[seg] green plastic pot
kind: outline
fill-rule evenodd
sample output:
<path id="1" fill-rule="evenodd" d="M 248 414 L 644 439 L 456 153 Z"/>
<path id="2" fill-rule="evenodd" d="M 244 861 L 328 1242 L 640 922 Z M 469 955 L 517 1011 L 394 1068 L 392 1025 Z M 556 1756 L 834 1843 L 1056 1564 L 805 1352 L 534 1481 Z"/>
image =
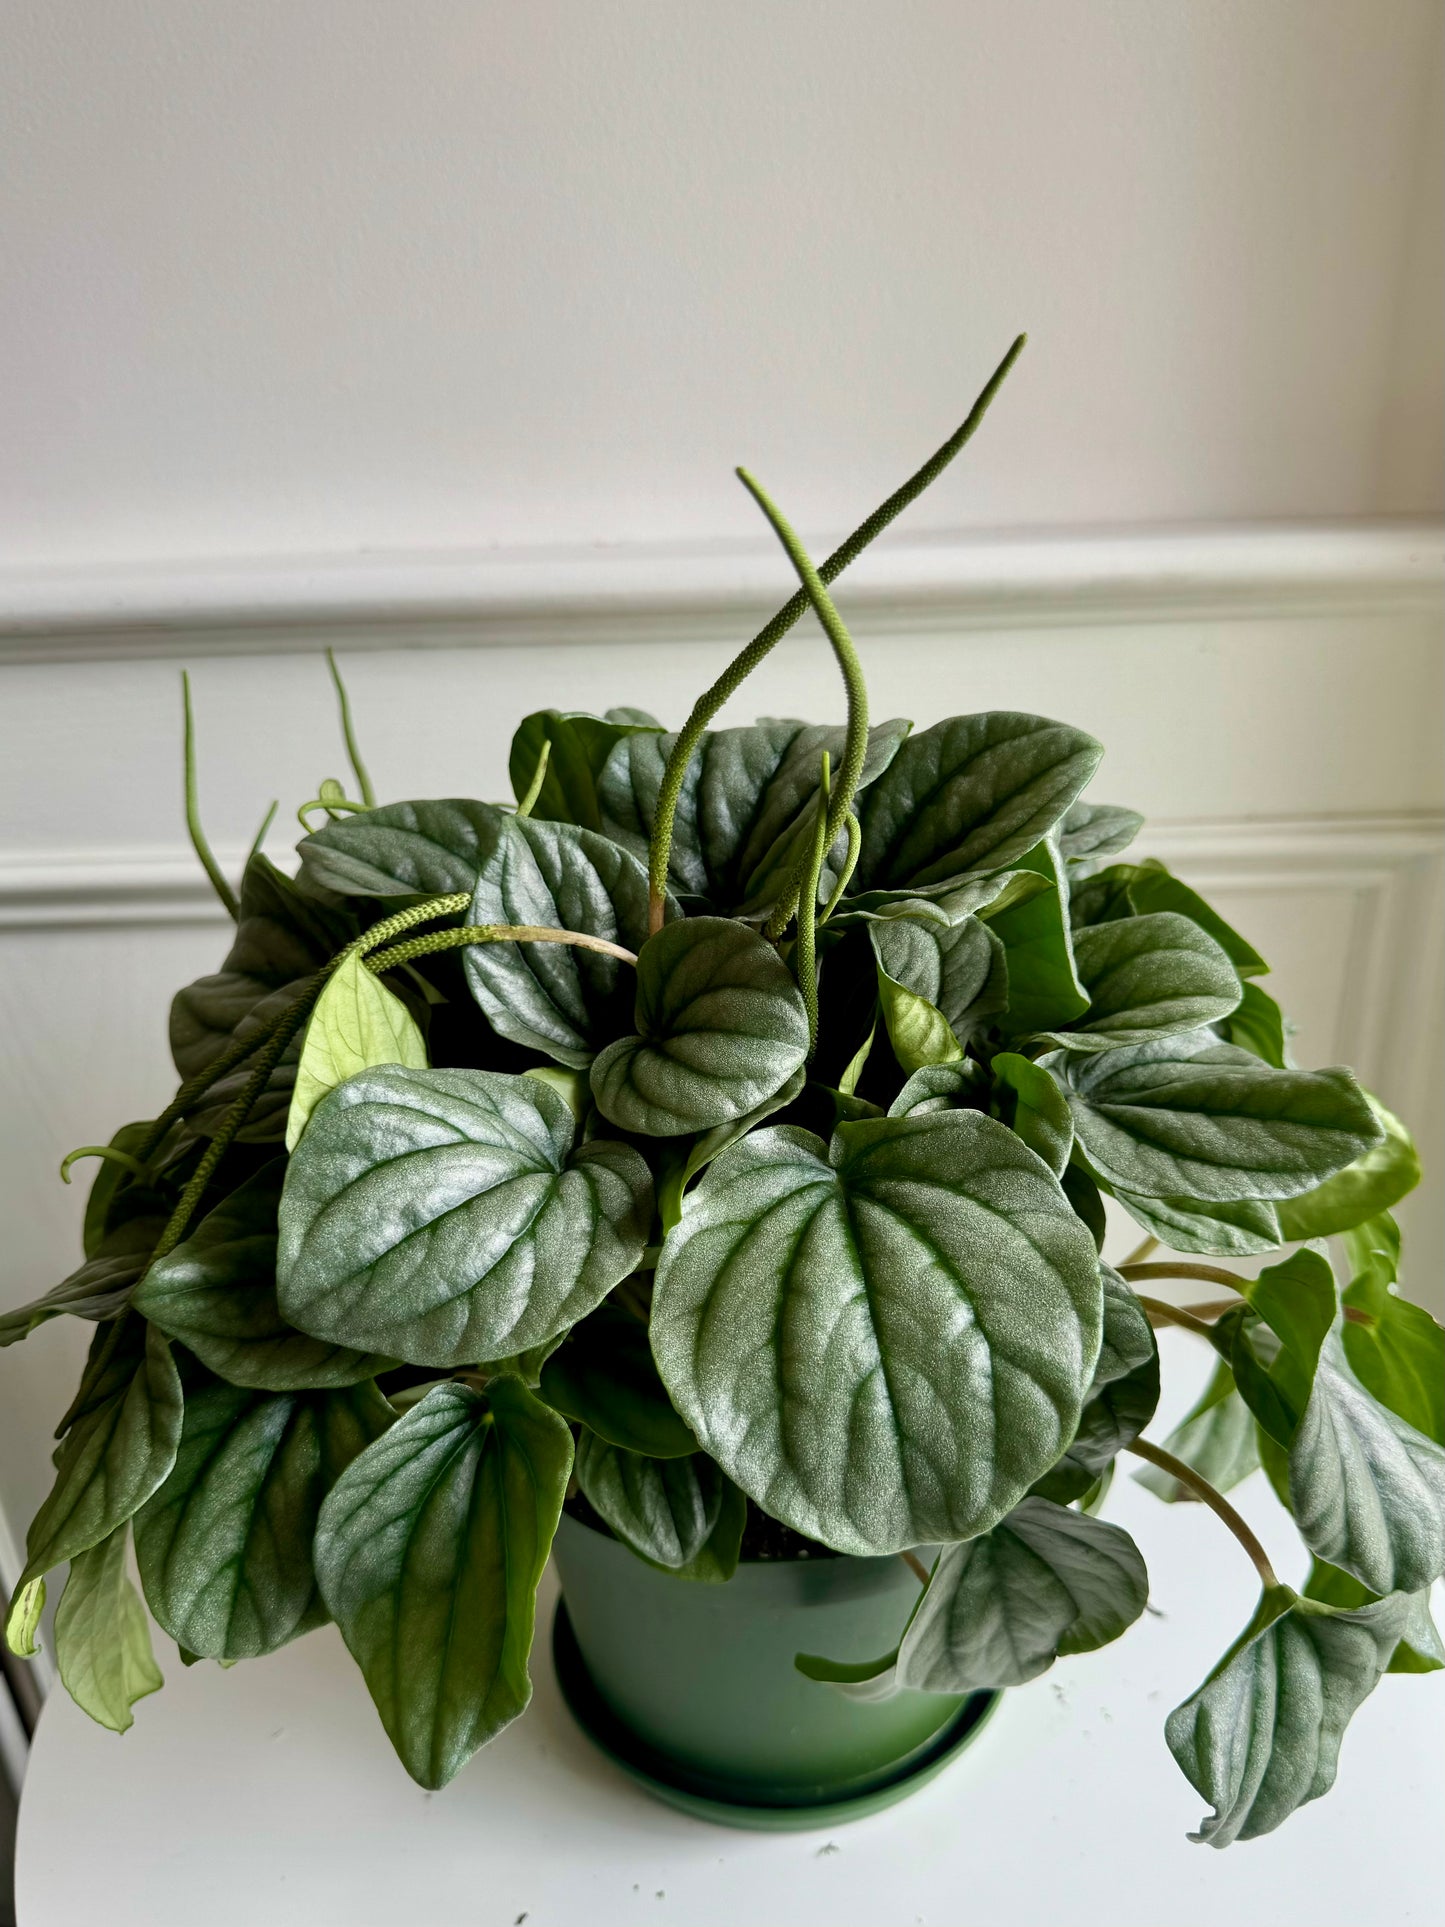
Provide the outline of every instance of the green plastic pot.
<path id="1" fill-rule="evenodd" d="M 918 1580 L 901 1559 L 843 1557 L 741 1563 L 732 1580 L 722 1585 L 686 1581 L 644 1563 L 614 1539 L 564 1514 L 553 1549 L 564 1594 L 553 1643 L 564 1697 L 590 1737 L 653 1792 L 674 1804 L 735 1825 L 812 1826 L 877 1810 L 932 1777 L 977 1730 L 995 1695 L 952 1696 L 905 1691 L 880 1701 L 859 1701 L 797 1672 L 794 1655 L 807 1651 L 846 1661 L 871 1660 L 895 1645 L 918 1592 Z"/>

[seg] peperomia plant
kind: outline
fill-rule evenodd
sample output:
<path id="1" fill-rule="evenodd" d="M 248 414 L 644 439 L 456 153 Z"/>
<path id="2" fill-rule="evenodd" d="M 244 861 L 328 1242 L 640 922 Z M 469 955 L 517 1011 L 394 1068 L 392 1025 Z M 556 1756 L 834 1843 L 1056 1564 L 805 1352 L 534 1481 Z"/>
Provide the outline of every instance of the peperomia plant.
<path id="1" fill-rule="evenodd" d="M 179 992 L 170 1021 L 180 1091 L 156 1120 L 123 1126 L 97 1154 L 79 1271 L 0 1323 L 4 1343 L 63 1313 L 94 1321 L 95 1335 L 7 1621 L 13 1650 L 32 1652 L 49 1571 L 70 1562 L 54 1632 L 61 1678 L 87 1712 L 117 1730 L 160 1679 L 127 1563 L 131 1538 L 147 1606 L 190 1660 L 254 1657 L 333 1617 L 409 1773 L 436 1787 L 527 1704 L 536 1591 L 564 1505 L 681 1581 L 726 1583 L 748 1545 L 907 1557 L 923 1586 L 895 1649 L 865 1667 L 799 1655 L 820 1689 L 868 1695 L 1010 1686 L 1119 1636 L 1145 1608 L 1148 1574 L 1131 1537 L 1096 1513 L 1120 1453 L 1136 1454 L 1161 1497 L 1203 1499 L 1259 1569 L 1260 1607 L 1208 1679 L 1166 1722 L 1167 1745 L 1212 1810 L 1199 1835 L 1217 1846 L 1266 1831 L 1331 1785 L 1344 1724 L 1383 1674 L 1445 1664 L 1426 1599 L 1445 1562 L 1445 1334 L 1395 1288 L 1400 1244 L 1388 1210 L 1419 1176 L 1406 1130 L 1343 1069 L 1298 1070 L 1253 946 L 1160 863 L 1125 856 L 1142 819 L 1083 797 L 1103 751 L 1083 730 L 1013 711 L 873 725 L 855 650 L 826 587 L 968 441 L 1022 344 L 1016 343 L 957 434 L 819 567 L 747 475 L 801 587 L 672 733 L 639 709 L 529 715 L 512 742 L 513 806 L 461 799 L 377 804 L 342 706 L 359 796 L 323 784 L 293 879 L 254 850 L 235 896 L 199 833 L 187 694 L 187 804 L 194 840 L 237 929 L 222 969 Z M 827 635 L 847 692 L 845 723 L 710 727 L 723 702 L 809 608 Z M 1218 1355 L 1204 1398 L 1163 1445 L 1144 1437 L 1160 1392 L 1156 1324 L 1184 1325 Z M 1262 1462 L 1314 1562 L 1300 1587 L 1285 1584 L 1223 1493 Z M 1101 1262 L 1107 1197 L 1147 1234 L 1129 1262 Z M 1156 1279 L 1200 1281 L 1208 1301 L 1180 1309 L 1144 1294 Z M 1253 1276 L 1218 1264 L 1292 1248 Z M 1324 1247 L 1338 1233 L 1348 1263 L 1341 1289 Z"/>

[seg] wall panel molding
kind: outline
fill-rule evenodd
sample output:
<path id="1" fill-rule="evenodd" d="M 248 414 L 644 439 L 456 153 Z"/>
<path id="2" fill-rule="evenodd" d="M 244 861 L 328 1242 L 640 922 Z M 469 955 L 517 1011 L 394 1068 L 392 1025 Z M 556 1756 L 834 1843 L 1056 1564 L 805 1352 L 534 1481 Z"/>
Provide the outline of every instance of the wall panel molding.
<path id="1" fill-rule="evenodd" d="M 0 662 L 50 662 L 316 650 L 330 643 L 376 648 L 715 640 L 761 621 L 790 590 L 791 576 L 776 547 L 753 544 L 258 558 L 0 572 Z M 1002 533 L 989 536 L 886 536 L 847 575 L 847 608 L 861 628 L 900 634 L 1171 620 L 1394 613 L 1440 607 L 1445 596 L 1445 522 L 1423 520 Z"/>

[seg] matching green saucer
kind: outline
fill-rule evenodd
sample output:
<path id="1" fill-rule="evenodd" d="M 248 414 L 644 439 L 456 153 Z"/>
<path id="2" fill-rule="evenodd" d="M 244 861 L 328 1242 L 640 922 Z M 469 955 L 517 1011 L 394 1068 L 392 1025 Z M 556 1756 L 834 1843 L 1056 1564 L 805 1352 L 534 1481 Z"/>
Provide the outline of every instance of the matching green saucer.
<path id="1" fill-rule="evenodd" d="M 672 1807 L 716 1824 L 753 1830 L 790 1831 L 832 1827 L 876 1813 L 896 1803 L 938 1775 L 978 1735 L 1001 1695 L 984 1690 L 969 1696 L 952 1722 L 922 1747 L 895 1764 L 884 1776 L 859 1785 L 780 1790 L 756 1784 L 746 1789 L 682 1767 L 631 1732 L 601 1699 L 582 1661 L 564 1601 L 559 1601 L 553 1625 L 553 1655 L 556 1674 L 565 1703 L 587 1737 L 610 1759 L 651 1794 Z"/>

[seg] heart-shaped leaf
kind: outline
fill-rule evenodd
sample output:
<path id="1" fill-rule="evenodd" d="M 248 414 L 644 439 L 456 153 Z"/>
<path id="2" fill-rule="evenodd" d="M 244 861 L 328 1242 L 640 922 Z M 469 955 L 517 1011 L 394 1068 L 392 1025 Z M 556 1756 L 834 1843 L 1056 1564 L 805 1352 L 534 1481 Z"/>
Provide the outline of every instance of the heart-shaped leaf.
<path id="1" fill-rule="evenodd" d="M 54 1623 L 55 1656 L 62 1681 L 75 1703 L 101 1726 L 122 1733 L 133 1724 L 132 1706 L 165 1683 L 154 1658 L 147 1614 L 127 1572 L 128 1527 L 122 1525 L 94 1547 L 73 1557 Z"/>
<path id="2" fill-rule="evenodd" d="M 1149 859 L 1132 868 L 1127 887 L 1130 903 L 1138 916 L 1162 913 L 1177 913 L 1191 921 L 1226 953 L 1239 977 L 1244 978 L 1267 973 L 1268 965 L 1255 949 L 1194 891 L 1174 876 L 1156 859 Z"/>
<path id="3" fill-rule="evenodd" d="M 1041 1034 L 1048 1041 L 1076 1051 L 1107 1051 L 1197 1029 L 1226 1017 L 1238 1004 L 1242 990 L 1234 966 L 1220 946 L 1183 915 L 1161 912 L 1081 929 L 1073 939 L 1076 968 L 1089 1000 L 1088 1010 L 1069 1028 Z"/>
<path id="4" fill-rule="evenodd" d="M 972 916 L 950 925 L 901 915 L 873 920 L 868 928 L 878 971 L 879 1000 L 895 1056 L 905 1072 L 961 1059 L 963 1043 L 1008 1003 L 1008 983 L 1002 943 L 987 925 Z"/>
<path id="5" fill-rule="evenodd" d="M 910 1076 L 889 1108 L 888 1115 L 894 1117 L 925 1115 L 963 1109 L 986 1111 L 990 1095 L 989 1071 L 973 1059 L 947 1065 L 924 1067 Z"/>
<path id="6" fill-rule="evenodd" d="M 469 921 L 476 924 L 513 924 L 582 932 L 639 952 L 648 935 L 648 886 L 645 868 L 636 856 L 598 834 L 566 824 L 525 819 L 495 811 L 488 825 L 479 825 L 476 844 L 479 866 Z M 496 1033 L 576 1068 L 586 1067 L 602 1044 L 626 1027 L 634 995 L 633 970 L 619 959 L 590 948 L 566 944 L 509 942 L 474 945 L 464 952 L 470 990 Z"/>
<path id="7" fill-rule="evenodd" d="M 1063 1457 L 1033 1488 L 1034 1494 L 1064 1505 L 1082 1497 L 1151 1420 L 1158 1403 L 1160 1388 L 1159 1356 L 1152 1329 L 1137 1296 L 1110 1266 L 1101 1265 L 1104 1318 L 1103 1337 L 1089 1392 L 1073 1440 Z"/>
<path id="8" fill-rule="evenodd" d="M 655 1459 L 681 1458 L 694 1454 L 698 1441 L 672 1407 L 653 1361 L 646 1328 L 638 1318 L 607 1302 L 575 1326 L 542 1368 L 539 1394 L 556 1410 L 587 1427 L 602 1440 L 620 1448 Z"/>
<path id="9" fill-rule="evenodd" d="M 861 804 L 862 851 L 853 882 L 854 895 L 877 889 L 923 889 L 975 871 L 1005 869 L 1058 825 L 1098 765 L 1103 748 L 1084 732 L 1037 717 L 1009 711 L 950 719 L 907 738 Z"/>
<path id="10" fill-rule="evenodd" d="M 290 1326 L 279 1311 L 275 1280 L 277 1219 L 286 1162 L 277 1158 L 219 1203 L 173 1251 L 153 1265 L 133 1297 L 134 1309 L 191 1350 L 209 1370 L 234 1385 L 272 1391 L 343 1387 L 368 1379 L 396 1362 L 392 1359 L 319 1340 Z"/>
<path id="11" fill-rule="evenodd" d="M 159 1331 L 138 1326 L 133 1341 L 111 1349 L 83 1412 L 76 1415 L 56 1456 L 56 1477 L 51 1491 L 32 1521 L 27 1538 L 27 1560 L 14 1589 L 5 1632 L 12 1651 L 28 1656 L 34 1649 L 34 1632 L 45 1600 L 45 1575 L 59 1564 L 93 1548 L 130 1519 L 164 1480 L 175 1458 L 181 1430 L 182 1390 L 168 1342 Z"/>
<path id="12" fill-rule="evenodd" d="M 451 1367 L 513 1355 L 546 1341 L 580 1319 L 638 1264 L 650 1223 L 653 1191 L 645 1163 L 632 1147 L 600 1139 L 574 1149 L 575 1121 L 565 1101 L 535 1080 L 475 1070 L 411 1071 L 390 1067 L 351 1078 L 320 1105 L 288 1166 L 280 1214 L 278 1298 L 284 1318 L 315 1337 L 428 1365 Z"/>
<path id="13" fill-rule="evenodd" d="M 1071 1440 L 1093 1371 L 1102 1325 L 1102 1292 L 1094 1246 L 1044 1165 L 1001 1123 L 962 1111 L 840 1126 L 830 1151 L 812 1134 L 785 1126 L 757 1131 L 719 1156 L 692 1192 L 658 1262 L 652 1313 L 653 1353 L 674 1404 L 731 1478 L 772 1516 L 845 1552 L 878 1553 L 985 1532 L 1025 1494 Z"/>
<path id="14" fill-rule="evenodd" d="M 669 874 L 671 888 L 706 902 L 713 909 L 760 919 L 771 911 L 779 887 L 802 849 L 811 845 L 821 754 L 826 750 L 835 769 L 843 756 L 844 730 L 839 726 L 815 726 L 788 719 L 761 719 L 753 726 L 704 732 L 689 764 L 676 811 Z M 612 838 L 645 858 L 654 824 L 657 794 L 677 736 L 634 736 L 614 748 L 598 781 L 601 828 Z M 866 787 L 885 769 L 912 725 L 897 719 L 872 728 L 860 787 Z M 830 891 L 845 844 L 841 838 L 825 864 L 821 888 Z"/>
<path id="15" fill-rule="evenodd" d="M 1219 1492 L 1227 1492 L 1260 1466 L 1255 1418 L 1238 1393 L 1230 1366 L 1221 1359 L 1198 1402 L 1164 1441 L 1164 1449 L 1196 1471 Z M 1171 1503 L 1196 1499 L 1197 1495 L 1168 1474 L 1149 1464 L 1134 1474 L 1135 1479 L 1159 1497 Z"/>
<path id="16" fill-rule="evenodd" d="M 268 1653 L 326 1620 L 312 1568 L 311 1547 L 322 1501 L 357 1454 L 387 1429 L 395 1414 L 373 1384 L 341 1392 L 273 1395 L 213 1383 L 187 1397 L 181 1441 L 172 1472 L 135 1519 L 137 1557 L 147 1601 L 160 1624 L 191 1654 L 228 1661 Z"/>
<path id="17" fill-rule="evenodd" d="M 639 1556 L 667 1569 L 681 1569 L 696 1560 L 716 1529 L 721 1513 L 725 1480 L 718 1466 L 704 1453 L 658 1460 L 612 1445 L 584 1428 L 578 1442 L 575 1473 L 584 1496 L 617 1537 Z"/>
<path id="18" fill-rule="evenodd" d="M 285 1137 L 287 1150 L 293 1150 L 319 1100 L 349 1076 L 378 1065 L 393 1063 L 420 1069 L 427 1065 L 426 1045 L 418 1026 L 404 1004 L 369 970 L 359 953 L 348 955 L 328 980 L 307 1023 L 297 1064 Z"/>
<path id="19" fill-rule="evenodd" d="M 513 736 L 509 760 L 509 777 L 519 803 L 526 798 L 546 746 L 547 755 L 542 784 L 532 804 L 532 818 L 568 823 L 599 832 L 605 828 L 597 787 L 600 774 L 617 742 L 641 732 L 660 733 L 660 727 L 649 722 L 630 721 L 613 711 L 606 717 L 547 709 L 527 715 Z"/>
<path id="20" fill-rule="evenodd" d="M 1245 1198 L 1226 1203 L 1177 1198 L 1143 1197 L 1115 1184 L 1109 1191 L 1138 1225 L 1172 1251 L 1184 1253 L 1241 1256 L 1276 1250 L 1283 1241 L 1275 1205 L 1267 1200 Z"/>
<path id="21" fill-rule="evenodd" d="M 1027 1498 L 989 1532 L 942 1550 L 895 1653 L 869 1666 L 842 1666 L 804 1654 L 795 1663 L 807 1676 L 840 1684 L 855 1697 L 875 1699 L 904 1688 L 949 1694 L 1015 1686 L 1041 1675 L 1061 1656 L 1094 1650 L 1120 1636 L 1142 1613 L 1148 1597 L 1147 1570 L 1135 1544 L 1123 1529 L 1040 1498 Z"/>
<path id="22" fill-rule="evenodd" d="M 1321 1348 L 1309 1396 L 1289 1453 L 1289 1490 L 1292 1509 L 1304 1541 L 1317 1556 L 1355 1576 L 1377 1594 L 1421 1591 L 1445 1572 L 1445 1450 L 1372 1398 L 1352 1372 L 1336 1333 Z"/>
<path id="23" fill-rule="evenodd" d="M 1384 1672 L 1407 1620 L 1408 1602 L 1398 1594 L 1356 1611 L 1342 1611 L 1298 1597 L 1289 1587 L 1279 1586 L 1266 1591 L 1249 1626 L 1196 1693 L 1170 1714 L 1165 1729 L 1170 1752 L 1192 1785 L 1216 1809 L 1190 1838 L 1221 1847 L 1271 1832 L 1302 1804 L 1322 1796 L 1333 1786 L 1344 1729 Z"/>
<path id="24" fill-rule="evenodd" d="M 805 1062 L 809 1043 L 806 1010 L 793 978 L 770 944 L 750 928 L 728 919 L 699 917 L 668 924 L 647 942 L 638 959 L 635 1034 L 613 1043 L 594 1060 L 590 1078 L 597 1107 L 612 1123 L 643 1136 L 667 1136 L 707 1130 L 741 1117 L 767 1102 Z"/>
<path id="25" fill-rule="evenodd" d="M 439 799 L 390 804 L 327 824 L 298 843 L 302 872 L 309 887 L 348 896 L 412 899 L 473 891 L 481 865 L 483 849 L 495 834 L 495 822 L 503 813 L 495 805 L 467 799 Z"/>
<path id="26" fill-rule="evenodd" d="M 681 1164 L 675 1162 L 657 1184 L 657 1203 L 665 1234 L 680 1217 L 682 1198 L 688 1185 L 723 1150 L 764 1120 L 793 1102 L 802 1093 L 807 1081 L 806 1067 L 800 1067 L 781 1087 L 760 1105 L 738 1118 L 698 1135 Z"/>
<path id="27" fill-rule="evenodd" d="M 1361 1090 L 1347 1070 L 1276 1071 L 1249 1053 L 1215 1042 L 1207 1031 L 1097 1054 L 1057 1053 L 1043 1061 L 1066 1082 L 1077 1134 L 1090 1164 L 1111 1185 L 1143 1197 L 1225 1203 L 1299 1196 L 1379 1142 L 1380 1129 Z"/>
<path id="28" fill-rule="evenodd" d="M 1432 1617 L 1428 1590 L 1406 1596 L 1408 1611 L 1402 1634 L 1386 1670 L 1393 1673 L 1427 1673 L 1445 1669 L 1445 1645 Z M 1303 1591 L 1306 1598 L 1351 1610 L 1376 1603 L 1376 1596 L 1352 1575 L 1315 1558 Z"/>
<path id="29" fill-rule="evenodd" d="M 1380 1142 L 1314 1190 L 1280 1204 L 1278 1213 L 1282 1236 L 1290 1242 L 1329 1236 L 1355 1227 L 1389 1209 L 1417 1185 L 1421 1176 L 1420 1160 L 1407 1127 L 1368 1092 L 1364 1093 L 1384 1135 Z"/>
<path id="30" fill-rule="evenodd" d="M 492 1380 L 484 1397 L 454 1382 L 437 1386 L 352 1462 L 323 1505 L 314 1551 L 320 1592 L 360 1667 L 392 1744 L 413 1779 L 432 1789 L 446 1784 L 477 1748 L 525 1709 L 532 1690 L 527 1668 L 534 1630 L 536 1593 L 558 1521 L 572 1463 L 569 1426 L 513 1378 Z"/>
<path id="31" fill-rule="evenodd" d="M 1051 1075 L 1034 1062 L 1016 1053 L 996 1052 L 989 1066 L 997 1091 L 1012 1095 L 1011 1114 L 1004 1117 L 1024 1143 L 1061 1179 L 1068 1166 L 1073 1139 L 1072 1118 L 1066 1098 Z"/>

